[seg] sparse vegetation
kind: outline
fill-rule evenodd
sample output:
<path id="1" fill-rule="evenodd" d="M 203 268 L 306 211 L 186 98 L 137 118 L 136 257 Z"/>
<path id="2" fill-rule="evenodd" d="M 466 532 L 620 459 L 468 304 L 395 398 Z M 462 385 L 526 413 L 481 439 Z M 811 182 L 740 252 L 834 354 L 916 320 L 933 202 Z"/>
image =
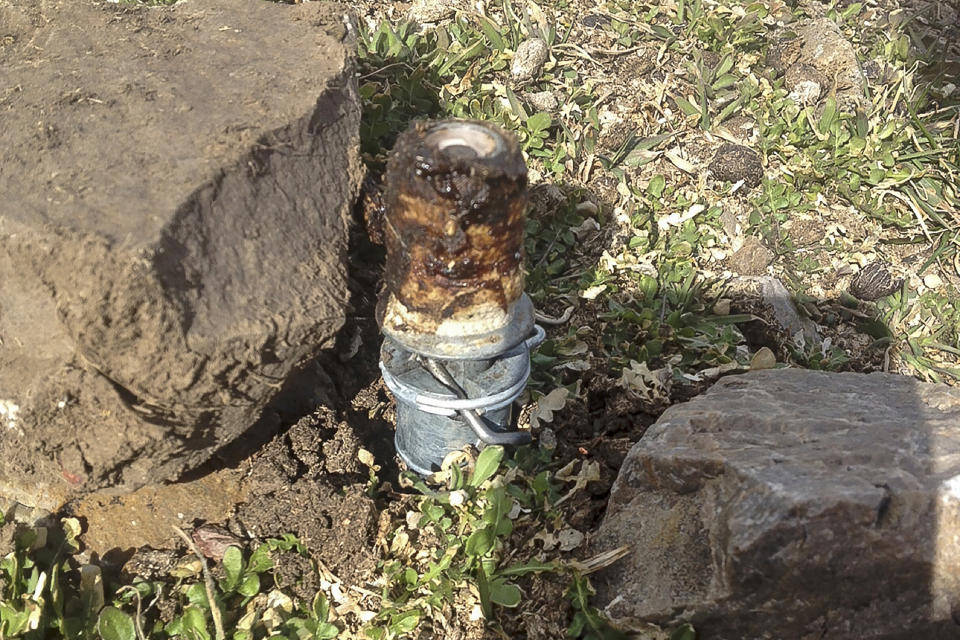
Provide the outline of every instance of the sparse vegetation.
<path id="1" fill-rule="evenodd" d="M 297 539 L 269 540 L 248 553 L 231 546 L 205 582 L 202 559 L 188 554 L 165 580 L 99 587 L 80 579 L 76 521 L 65 519 L 59 528 L 21 530 L 0 563 L 0 638 L 68 637 L 131 640 L 135 638 L 405 638 L 429 628 L 440 638 L 453 615 L 474 637 L 517 637 L 522 611 L 554 606 L 568 638 L 622 638 L 590 603 L 589 572 L 613 558 L 575 560 L 584 532 L 569 521 L 589 508 L 588 485 L 612 481 L 584 447 L 594 434 L 627 441 L 642 428 L 613 426 L 618 415 L 634 426 L 727 372 L 769 365 L 764 348 L 784 365 L 833 370 L 887 370 L 954 385 L 960 377 L 960 191 L 960 106 L 955 79 L 957 60 L 944 55 L 935 26 L 902 5 L 830 4 L 823 11 L 853 43 L 861 63 L 873 70 L 865 101 L 852 111 L 831 91 L 811 104 L 802 104 L 764 60 L 781 26 L 814 10 L 814 4 L 688 1 L 654 3 L 614 0 L 598 4 L 502 0 L 425 27 L 389 18 L 374 5 L 360 19 L 358 35 L 363 154 L 370 171 L 379 172 L 395 137 L 415 118 L 473 118 L 496 122 L 518 135 L 529 158 L 532 204 L 527 226 L 527 289 L 540 310 L 560 318 L 535 357 L 526 421 L 539 431 L 566 435 L 560 446 L 543 436 L 541 445 L 506 457 L 498 447 L 454 461 L 429 482 L 403 476 L 398 489 L 382 482 L 371 459 L 371 487 L 393 518 L 376 545 L 383 555 L 370 585 L 352 585 L 368 594 L 363 607 L 338 607 L 337 584 L 327 579 L 309 603 L 273 588 L 271 551 L 299 549 Z M 775 256 L 768 270 L 790 289 L 801 315 L 814 319 L 823 330 L 822 342 L 757 330 L 771 321 L 732 287 L 728 261 L 742 235 L 758 238 Z M 710 155 L 725 140 L 747 145 L 762 158 L 763 176 L 755 188 L 705 175 Z M 858 300 L 845 291 L 851 275 L 876 260 L 905 279 L 899 289 L 874 301 Z M 550 44 L 551 56 L 539 78 L 518 85 L 510 77 L 510 58 L 522 40 L 534 35 Z M 562 579 L 565 601 L 536 602 L 533 581 Z M 590 432 L 591 400 L 599 399 L 610 422 Z M 548 92 L 556 108 L 535 108 L 529 94 Z M 691 640 L 695 631 L 684 626 L 670 637 Z M 633 637 L 668 637 L 654 629 Z M 161 600 L 175 609 L 160 615 Z"/>

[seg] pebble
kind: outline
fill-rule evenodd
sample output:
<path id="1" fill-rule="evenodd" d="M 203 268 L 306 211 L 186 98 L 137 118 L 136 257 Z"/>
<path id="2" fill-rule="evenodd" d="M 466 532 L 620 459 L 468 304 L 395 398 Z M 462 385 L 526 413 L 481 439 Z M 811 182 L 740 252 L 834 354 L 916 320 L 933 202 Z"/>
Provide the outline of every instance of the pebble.
<path id="1" fill-rule="evenodd" d="M 559 105 L 559 101 L 556 95 L 551 91 L 540 91 L 526 94 L 526 101 L 538 111 L 545 112 L 550 112 L 556 109 Z"/>
<path id="2" fill-rule="evenodd" d="M 767 347 L 761 347 L 754 355 L 751 360 L 750 365 L 750 370 L 761 370 L 773 368 L 776 364 L 776 357 L 772 351 L 772 350 Z"/>
<path id="3" fill-rule="evenodd" d="M 930 289 L 935 289 L 940 287 L 943 283 L 942 279 L 936 274 L 932 273 L 924 276 L 923 279 L 924 286 Z"/>
<path id="4" fill-rule="evenodd" d="M 455 14 L 457 7 L 456 3 L 451 0 L 418 0 L 409 8 L 407 16 L 410 21 L 420 24 L 425 23 L 435 23 L 451 17 Z"/>
<path id="5" fill-rule="evenodd" d="M 517 80 L 528 80 L 538 78 L 549 56 L 549 48 L 546 42 L 539 38 L 531 38 L 521 43 L 518 47 L 513 59 L 511 67 L 511 74 Z"/>

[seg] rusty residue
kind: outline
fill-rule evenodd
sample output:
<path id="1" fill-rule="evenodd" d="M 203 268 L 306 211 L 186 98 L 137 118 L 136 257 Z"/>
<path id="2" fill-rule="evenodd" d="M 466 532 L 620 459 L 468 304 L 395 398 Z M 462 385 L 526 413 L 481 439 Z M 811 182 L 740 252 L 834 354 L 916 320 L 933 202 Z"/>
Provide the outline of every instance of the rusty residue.
<path id="1" fill-rule="evenodd" d="M 485 156 L 459 144 L 440 149 L 444 139 L 437 135 L 437 127 L 450 127 L 450 123 L 418 123 L 399 137 L 387 166 L 385 200 L 384 240 L 387 248 L 385 290 L 378 306 L 378 317 L 382 325 L 388 300 L 391 296 L 422 323 L 435 325 L 448 319 L 468 316 L 478 308 L 494 305 L 503 311 L 522 295 L 524 214 L 527 194 L 526 167 L 514 136 L 487 123 L 474 123 L 502 139 L 502 148 Z"/>

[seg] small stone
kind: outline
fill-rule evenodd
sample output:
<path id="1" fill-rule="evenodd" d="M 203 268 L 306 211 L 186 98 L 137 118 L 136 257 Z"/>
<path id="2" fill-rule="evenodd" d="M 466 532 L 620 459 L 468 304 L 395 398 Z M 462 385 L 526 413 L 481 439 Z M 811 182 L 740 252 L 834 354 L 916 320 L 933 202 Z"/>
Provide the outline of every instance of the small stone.
<path id="1" fill-rule="evenodd" d="M 410 21 L 420 24 L 429 23 L 435 23 L 454 16 L 457 8 L 457 3 L 452 0 L 416 0 L 411 6 L 408 11 L 407 16 Z"/>
<path id="2" fill-rule="evenodd" d="M 759 185 L 763 176 L 763 167 L 760 155 L 748 147 L 731 143 L 725 143 L 717 151 L 708 168 L 715 179 L 733 183 L 742 180 L 745 186 L 751 188 Z"/>
<path id="3" fill-rule="evenodd" d="M 865 267 L 852 279 L 849 290 L 852 295 L 862 300 L 871 301 L 888 296 L 900 289 L 903 283 L 903 278 L 894 278 L 881 262 L 872 262 Z"/>
<path id="4" fill-rule="evenodd" d="M 526 94 L 526 99 L 528 103 L 538 111 L 545 112 L 550 112 L 556 109 L 559 105 L 559 101 L 556 95 L 551 91 L 540 91 Z"/>
<path id="5" fill-rule="evenodd" d="M 588 14 L 581 19 L 582 26 L 591 29 L 604 26 L 612 21 L 608 16 L 601 14 Z"/>
<path id="6" fill-rule="evenodd" d="M 786 88 L 790 91 L 790 97 L 800 104 L 809 105 L 817 103 L 827 82 L 826 78 L 814 66 L 799 63 L 791 66 L 786 72 L 785 81 Z"/>
<path id="7" fill-rule="evenodd" d="M 717 303 L 713 306 L 712 311 L 715 315 L 726 316 L 730 314 L 731 308 L 731 300 L 725 298 L 717 301 Z"/>
<path id="8" fill-rule="evenodd" d="M 759 370 L 772 369 L 776 364 L 776 357 L 769 347 L 763 346 L 754 355 L 751 360 L 750 365 L 750 370 Z"/>
<path id="9" fill-rule="evenodd" d="M 860 66 L 865 77 L 869 80 L 878 80 L 883 77 L 885 69 L 883 65 L 876 60 L 867 60 Z"/>
<path id="10" fill-rule="evenodd" d="M 941 278 L 936 274 L 931 273 L 924 276 L 923 278 L 923 282 L 926 287 L 930 289 L 935 289 L 940 287 L 943 283 Z"/>
<path id="11" fill-rule="evenodd" d="M 749 237 L 744 240 L 743 246 L 731 256 L 728 263 L 730 269 L 740 275 L 756 276 L 765 274 L 768 266 L 774 261 L 774 253 L 763 245 L 756 237 Z"/>
<path id="12" fill-rule="evenodd" d="M 512 61 L 511 70 L 512 76 L 517 80 L 531 80 L 539 76 L 549 57 L 549 48 L 546 42 L 539 38 L 530 38 L 519 45 Z"/>

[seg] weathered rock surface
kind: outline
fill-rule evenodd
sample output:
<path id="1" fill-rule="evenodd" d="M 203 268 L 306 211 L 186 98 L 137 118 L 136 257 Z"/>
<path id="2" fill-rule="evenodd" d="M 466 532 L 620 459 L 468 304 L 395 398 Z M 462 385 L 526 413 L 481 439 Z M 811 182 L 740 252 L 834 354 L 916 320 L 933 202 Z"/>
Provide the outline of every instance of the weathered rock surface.
<path id="1" fill-rule="evenodd" d="M 864 77 L 854 47 L 844 36 L 837 24 L 830 18 L 820 17 L 789 26 L 790 38 L 774 43 L 768 51 L 767 61 L 778 72 L 788 74 L 787 82 L 790 90 L 807 99 L 811 99 L 814 92 L 812 86 L 808 86 L 799 91 L 794 80 L 805 79 L 821 86 L 816 92 L 816 99 L 828 94 L 835 95 L 839 107 L 846 112 L 863 105 L 866 98 Z"/>
<path id="2" fill-rule="evenodd" d="M 542 38 L 530 38 L 520 43 L 515 54 L 511 64 L 511 73 L 515 80 L 530 80 L 538 77 L 549 58 L 549 46 Z"/>
<path id="3" fill-rule="evenodd" d="M 104 4 L 83 0 L 0 0 L 0 149 L 0 373 L 0 402 L 6 408 L 0 441 L 0 496 L 51 508 L 69 495 L 106 486 L 127 489 L 172 478 L 206 459 L 214 448 L 249 428 L 295 367 L 330 344 L 344 321 L 347 292 L 345 264 L 349 215 L 359 182 L 358 109 L 348 24 L 335 5 L 195 0 L 166 9 Z"/>
<path id="4" fill-rule="evenodd" d="M 630 452 L 613 489 L 605 519 L 593 545 L 599 550 L 629 544 L 632 554 L 596 578 L 599 604 L 620 624 L 693 622 L 701 639 L 831 639 L 957 638 L 960 634 L 960 397 L 958 390 L 886 374 L 839 374 L 785 369 L 725 377 L 701 397 L 669 409 Z"/>

